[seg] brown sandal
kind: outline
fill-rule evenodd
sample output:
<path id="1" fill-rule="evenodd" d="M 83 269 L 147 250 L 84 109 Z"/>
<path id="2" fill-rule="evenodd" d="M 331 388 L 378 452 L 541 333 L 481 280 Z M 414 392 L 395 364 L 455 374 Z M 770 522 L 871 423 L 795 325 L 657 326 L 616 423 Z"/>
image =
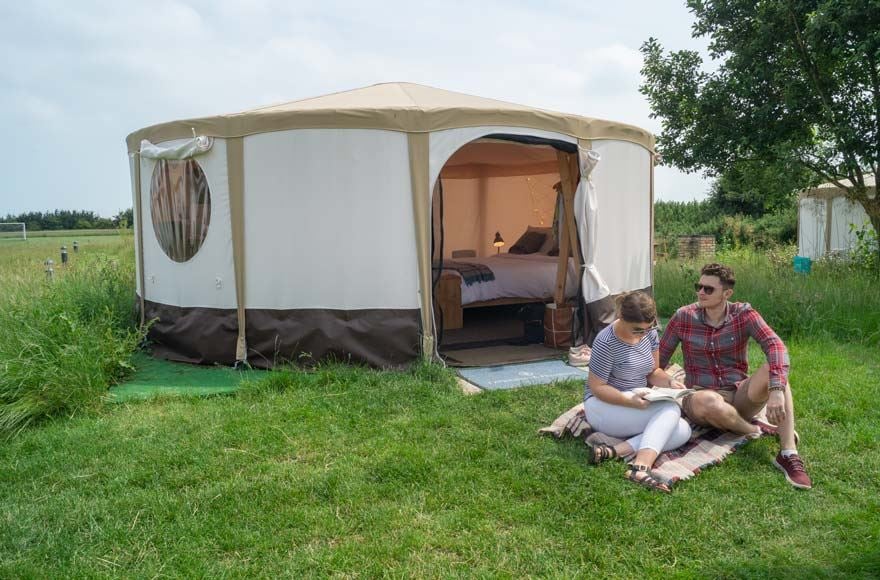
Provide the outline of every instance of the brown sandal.
<path id="1" fill-rule="evenodd" d="M 618 454 L 614 447 L 604 444 L 588 445 L 589 452 L 589 462 L 592 464 L 598 464 L 608 460 L 618 458 Z"/>
<path id="2" fill-rule="evenodd" d="M 631 464 L 627 468 L 625 478 L 632 482 L 652 490 L 670 494 L 671 490 L 667 484 L 654 478 L 647 466 Z M 637 474 L 642 474 L 641 478 Z"/>

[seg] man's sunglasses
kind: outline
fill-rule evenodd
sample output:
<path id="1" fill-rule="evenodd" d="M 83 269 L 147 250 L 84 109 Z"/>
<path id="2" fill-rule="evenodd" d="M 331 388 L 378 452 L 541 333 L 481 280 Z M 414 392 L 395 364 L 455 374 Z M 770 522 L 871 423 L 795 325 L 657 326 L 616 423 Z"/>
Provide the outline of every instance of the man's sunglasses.
<path id="1" fill-rule="evenodd" d="M 715 287 L 701 284 L 699 283 L 695 283 L 694 288 L 696 292 L 700 292 L 701 290 L 707 295 L 712 295 L 716 289 Z"/>

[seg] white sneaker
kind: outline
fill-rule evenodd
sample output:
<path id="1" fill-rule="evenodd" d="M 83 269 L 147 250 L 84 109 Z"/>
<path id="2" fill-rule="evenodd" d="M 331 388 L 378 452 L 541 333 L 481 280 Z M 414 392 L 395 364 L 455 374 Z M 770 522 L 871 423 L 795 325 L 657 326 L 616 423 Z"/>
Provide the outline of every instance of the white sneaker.
<path id="1" fill-rule="evenodd" d="M 568 356 L 568 364 L 572 366 L 579 367 L 588 366 L 591 356 L 591 349 L 588 345 L 584 344 L 580 346 L 570 348 Z"/>

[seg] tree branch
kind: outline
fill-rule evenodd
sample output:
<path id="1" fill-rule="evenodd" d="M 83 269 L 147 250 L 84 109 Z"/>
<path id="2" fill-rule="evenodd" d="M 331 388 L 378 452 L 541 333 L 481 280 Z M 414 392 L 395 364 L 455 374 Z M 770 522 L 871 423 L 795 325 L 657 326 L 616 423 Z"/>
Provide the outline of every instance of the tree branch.
<path id="1" fill-rule="evenodd" d="M 851 167 L 858 165 L 857 161 L 848 149 L 845 142 L 838 133 L 838 120 L 835 114 L 831 98 L 825 91 L 820 81 L 821 72 L 810 54 L 798 23 L 797 15 L 792 5 L 792 0 L 786 2 L 791 23 L 795 34 L 796 45 L 800 54 L 807 75 L 813 83 L 823 108 L 829 118 L 831 131 L 838 146 L 844 157 L 845 162 Z"/>

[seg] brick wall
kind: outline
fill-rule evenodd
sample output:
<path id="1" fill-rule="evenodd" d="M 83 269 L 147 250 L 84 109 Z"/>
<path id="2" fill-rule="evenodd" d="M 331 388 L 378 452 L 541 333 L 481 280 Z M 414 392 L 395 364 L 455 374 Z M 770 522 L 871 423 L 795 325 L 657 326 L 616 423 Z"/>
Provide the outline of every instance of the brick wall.
<path id="1" fill-rule="evenodd" d="M 682 236 L 678 237 L 678 256 L 682 258 L 689 258 L 712 257 L 715 253 L 715 240 L 714 236 L 701 236 Z"/>

